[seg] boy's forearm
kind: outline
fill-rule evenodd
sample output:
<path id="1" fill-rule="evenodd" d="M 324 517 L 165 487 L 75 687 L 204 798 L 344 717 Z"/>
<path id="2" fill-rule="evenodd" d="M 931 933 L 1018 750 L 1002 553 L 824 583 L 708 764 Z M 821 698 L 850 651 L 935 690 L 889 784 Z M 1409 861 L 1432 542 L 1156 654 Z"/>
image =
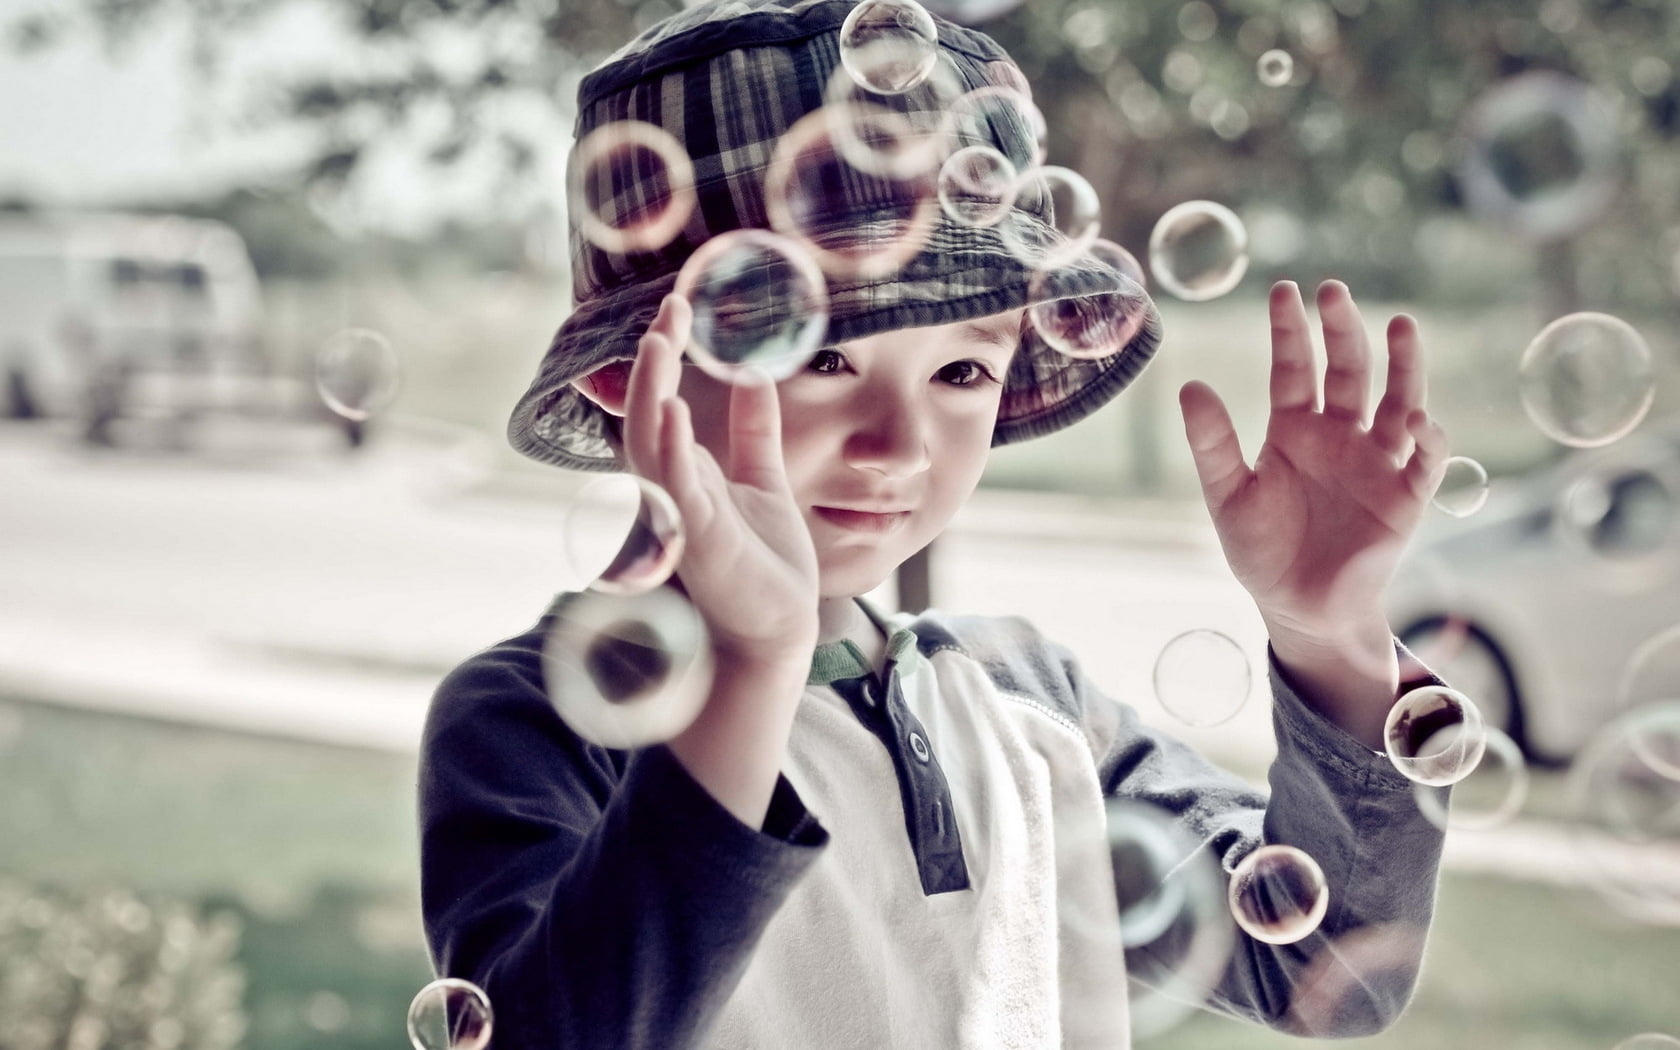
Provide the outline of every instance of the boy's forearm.
<path id="1" fill-rule="evenodd" d="M 669 748 L 688 773 L 735 817 L 750 827 L 761 828 L 786 755 L 787 741 L 809 669 L 809 659 L 770 664 L 719 657 L 708 699 L 695 721 L 669 743 Z"/>
<path id="2" fill-rule="evenodd" d="M 1352 737 L 1373 750 L 1383 750 L 1383 728 L 1399 689 L 1399 668 L 1391 630 L 1380 614 L 1331 632 L 1308 635 L 1267 620 L 1268 635 L 1280 667 L 1299 696 Z"/>

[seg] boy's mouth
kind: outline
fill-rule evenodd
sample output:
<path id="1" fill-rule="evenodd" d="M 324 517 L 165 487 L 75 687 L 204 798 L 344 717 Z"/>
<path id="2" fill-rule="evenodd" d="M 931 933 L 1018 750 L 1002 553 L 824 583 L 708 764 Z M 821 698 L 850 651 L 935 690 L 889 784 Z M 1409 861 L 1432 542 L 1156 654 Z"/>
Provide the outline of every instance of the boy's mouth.
<path id="1" fill-rule="evenodd" d="M 885 533 L 899 529 L 910 517 L 910 511 L 876 512 L 824 506 L 813 506 L 815 513 L 824 520 L 843 528 L 862 532 Z"/>

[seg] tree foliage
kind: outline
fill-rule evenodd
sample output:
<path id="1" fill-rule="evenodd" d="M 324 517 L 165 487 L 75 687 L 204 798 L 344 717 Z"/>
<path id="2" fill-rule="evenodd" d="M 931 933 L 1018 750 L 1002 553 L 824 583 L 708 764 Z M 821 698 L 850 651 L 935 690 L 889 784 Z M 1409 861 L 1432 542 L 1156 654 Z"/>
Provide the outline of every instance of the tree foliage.
<path id="1" fill-rule="evenodd" d="M 1085 173 L 1105 201 L 1105 233 L 1141 254 L 1155 219 L 1173 203 L 1197 197 L 1219 199 L 1256 217 L 1256 266 L 1311 279 L 1314 270 L 1356 276 L 1375 292 L 1492 295 L 1509 274 L 1488 260 L 1533 262 L 1558 296 L 1651 305 L 1673 301 L 1680 236 L 1680 78 L 1680 6 L 1662 0 L 1239 0 L 1029 0 L 984 26 L 1023 64 L 1052 129 L 1051 158 Z M 267 118 L 316 128 L 318 148 L 304 178 L 325 187 L 347 184 L 377 146 L 396 137 L 421 140 L 426 158 L 442 167 L 489 155 L 511 180 L 519 180 L 551 144 L 507 117 L 519 104 L 550 107 L 568 124 L 570 102 L 582 74 L 644 26 L 675 11 L 675 0 L 325 0 L 367 56 L 351 70 L 301 72 L 276 86 Z M 1468 233 L 1455 167 L 1465 145 L 1460 130 L 1465 111 L 1495 83 L 1533 69 L 1559 71 L 1589 83 L 1611 103 L 1625 178 L 1612 207 L 1566 244 L 1548 246 L 1494 226 Z M 119 48 L 165 18 L 185 19 L 193 28 L 195 62 L 211 73 L 278 5 L 306 0 L 39 0 L 40 6 L 4 27 L 16 50 L 38 50 L 80 33 Z M 1265 87 L 1255 74 L 1258 56 L 1275 47 L 1294 57 L 1295 77 L 1283 87 Z M 475 44 L 439 51 L 442 40 Z"/>

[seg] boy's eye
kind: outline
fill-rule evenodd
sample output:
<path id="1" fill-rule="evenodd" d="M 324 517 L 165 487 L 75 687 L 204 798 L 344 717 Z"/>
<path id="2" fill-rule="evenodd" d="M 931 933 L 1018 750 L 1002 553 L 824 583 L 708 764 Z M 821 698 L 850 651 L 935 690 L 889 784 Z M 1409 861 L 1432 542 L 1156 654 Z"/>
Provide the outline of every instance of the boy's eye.
<path id="1" fill-rule="evenodd" d="M 946 365 L 939 371 L 938 376 L 941 380 L 952 385 L 965 386 L 974 384 L 984 378 L 993 378 L 988 370 L 980 363 L 970 360 L 959 360 Z"/>
<path id="2" fill-rule="evenodd" d="M 825 348 L 818 351 L 811 359 L 807 366 L 808 371 L 823 373 L 838 373 L 844 365 L 844 359 L 838 351 L 830 348 Z"/>

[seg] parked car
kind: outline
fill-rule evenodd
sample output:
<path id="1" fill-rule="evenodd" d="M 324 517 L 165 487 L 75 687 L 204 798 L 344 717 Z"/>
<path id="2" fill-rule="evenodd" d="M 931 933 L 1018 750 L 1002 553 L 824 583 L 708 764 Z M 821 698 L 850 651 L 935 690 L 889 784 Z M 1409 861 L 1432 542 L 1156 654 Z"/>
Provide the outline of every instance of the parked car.
<path id="1" fill-rule="evenodd" d="M 1489 723 L 1505 729 L 1534 761 L 1567 761 L 1617 712 L 1640 701 L 1680 698 L 1680 419 L 1647 424 L 1627 438 L 1603 448 L 1573 451 L 1526 476 L 1495 479 L 1483 509 L 1460 520 L 1437 514 L 1420 530 L 1390 590 L 1389 621 L 1420 657 L 1475 701 Z"/>
<path id="2" fill-rule="evenodd" d="M 4 372 L 6 400 L 12 415 L 81 417 L 94 432 L 116 417 L 136 413 L 186 411 L 208 407 L 223 393 L 240 390 L 265 371 L 258 344 L 262 310 L 257 278 L 242 238 L 223 222 L 176 216 L 41 211 L 0 217 L 0 369 Z"/>

